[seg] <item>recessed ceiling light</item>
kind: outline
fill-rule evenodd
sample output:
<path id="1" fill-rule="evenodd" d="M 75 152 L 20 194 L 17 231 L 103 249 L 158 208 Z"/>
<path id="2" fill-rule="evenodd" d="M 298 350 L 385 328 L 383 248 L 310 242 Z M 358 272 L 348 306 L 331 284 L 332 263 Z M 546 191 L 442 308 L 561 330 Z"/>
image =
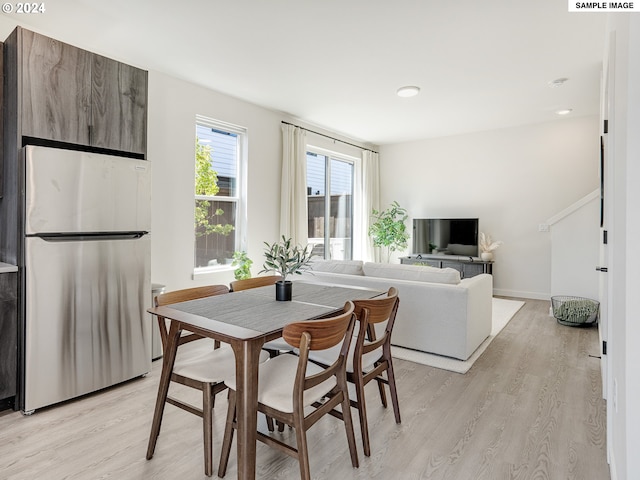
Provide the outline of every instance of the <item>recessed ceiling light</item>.
<path id="1" fill-rule="evenodd" d="M 410 97 L 415 96 L 420 92 L 420 88 L 416 86 L 406 86 L 399 88 L 397 91 L 397 95 L 401 97 Z"/>
<path id="2" fill-rule="evenodd" d="M 562 86 L 569 80 L 569 78 L 563 77 L 550 81 L 548 84 L 551 88 L 554 88 Z"/>
<path id="3" fill-rule="evenodd" d="M 556 113 L 558 115 L 567 115 L 571 113 L 572 111 L 572 109 L 560 109 L 562 110 L 557 110 Z"/>

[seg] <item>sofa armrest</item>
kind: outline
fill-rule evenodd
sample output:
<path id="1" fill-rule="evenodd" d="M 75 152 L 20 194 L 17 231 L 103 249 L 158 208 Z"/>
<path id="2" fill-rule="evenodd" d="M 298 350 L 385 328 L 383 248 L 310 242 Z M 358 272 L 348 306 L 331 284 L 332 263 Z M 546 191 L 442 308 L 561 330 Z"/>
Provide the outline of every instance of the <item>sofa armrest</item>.
<path id="1" fill-rule="evenodd" d="M 492 326 L 492 303 L 493 281 L 492 275 L 486 274 L 482 274 L 469 278 L 463 279 L 464 285 L 468 289 L 467 306 L 467 356 L 470 356 L 485 339 L 491 334 Z"/>

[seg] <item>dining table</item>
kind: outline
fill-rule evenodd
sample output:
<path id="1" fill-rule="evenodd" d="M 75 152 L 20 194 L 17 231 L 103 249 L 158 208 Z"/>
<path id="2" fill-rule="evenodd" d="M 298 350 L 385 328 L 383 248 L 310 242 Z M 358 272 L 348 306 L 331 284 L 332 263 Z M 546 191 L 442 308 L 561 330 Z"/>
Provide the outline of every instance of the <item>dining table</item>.
<path id="1" fill-rule="evenodd" d="M 367 288 L 299 281 L 294 281 L 292 301 L 275 301 L 275 289 L 273 285 L 219 295 L 147 309 L 149 313 L 163 317 L 170 323 L 148 448 L 147 458 L 152 458 L 159 432 L 180 337 L 183 330 L 229 344 L 234 351 L 237 397 L 237 478 L 244 480 L 255 479 L 256 461 L 258 388 L 258 373 L 260 352 L 264 343 L 281 337 L 284 326 L 292 322 L 317 319 L 329 316 L 340 311 L 348 300 L 372 298 L 385 294 L 385 292 Z"/>

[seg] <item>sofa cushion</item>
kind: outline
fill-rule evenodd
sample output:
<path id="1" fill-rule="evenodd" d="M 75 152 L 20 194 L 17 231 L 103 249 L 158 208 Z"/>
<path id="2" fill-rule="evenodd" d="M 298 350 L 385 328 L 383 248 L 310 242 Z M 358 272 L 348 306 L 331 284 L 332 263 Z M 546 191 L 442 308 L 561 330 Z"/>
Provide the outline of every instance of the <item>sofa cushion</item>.
<path id="1" fill-rule="evenodd" d="M 477 256 L 478 252 L 478 249 L 476 245 L 451 244 L 448 244 L 447 249 L 448 252 L 453 255 L 468 256 Z"/>
<path id="2" fill-rule="evenodd" d="M 367 276 L 416 281 L 456 285 L 460 283 L 460 272 L 452 268 L 441 268 L 419 265 L 389 264 L 368 262 L 363 265 L 364 276 Z"/>
<path id="3" fill-rule="evenodd" d="M 363 262 L 359 260 L 314 260 L 310 264 L 312 271 L 356 275 L 364 276 L 363 267 Z"/>

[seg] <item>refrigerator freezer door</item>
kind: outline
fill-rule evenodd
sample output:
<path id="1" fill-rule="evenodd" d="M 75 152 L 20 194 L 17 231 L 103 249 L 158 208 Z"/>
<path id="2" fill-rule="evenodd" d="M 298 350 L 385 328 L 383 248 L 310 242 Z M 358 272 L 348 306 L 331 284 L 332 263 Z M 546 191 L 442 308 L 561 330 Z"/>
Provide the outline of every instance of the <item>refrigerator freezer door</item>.
<path id="1" fill-rule="evenodd" d="M 147 312 L 150 288 L 150 235 L 145 235 L 140 238 L 128 240 L 52 241 L 37 237 L 25 238 L 26 295 L 24 411 L 29 411 L 94 391 L 148 373 L 151 368 L 151 327 Z"/>
<path id="2" fill-rule="evenodd" d="M 25 157 L 25 234 L 89 232 L 150 231 L 151 174 L 150 161 L 37 146 L 28 146 L 23 149 Z"/>

